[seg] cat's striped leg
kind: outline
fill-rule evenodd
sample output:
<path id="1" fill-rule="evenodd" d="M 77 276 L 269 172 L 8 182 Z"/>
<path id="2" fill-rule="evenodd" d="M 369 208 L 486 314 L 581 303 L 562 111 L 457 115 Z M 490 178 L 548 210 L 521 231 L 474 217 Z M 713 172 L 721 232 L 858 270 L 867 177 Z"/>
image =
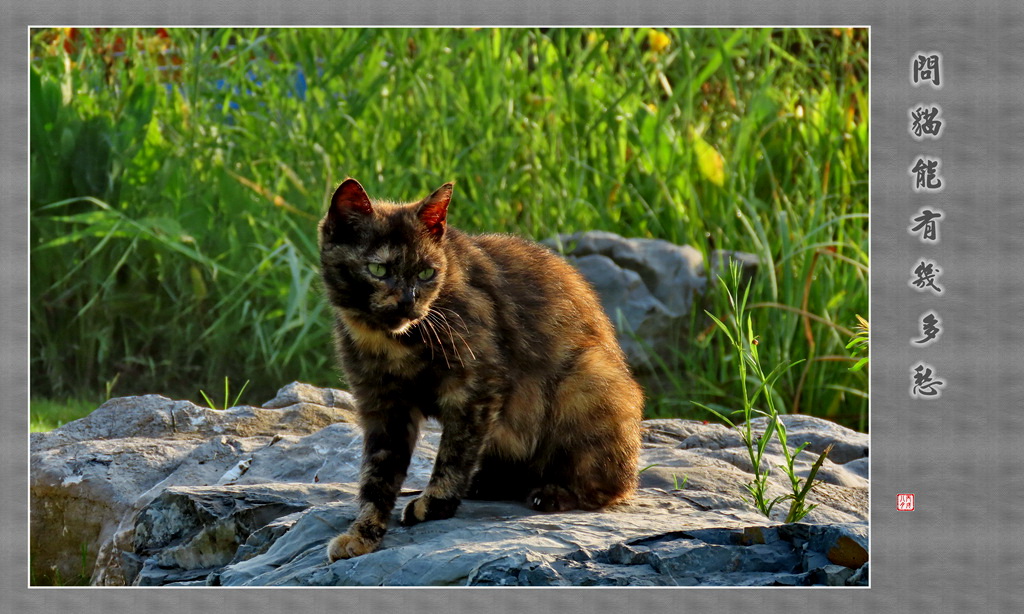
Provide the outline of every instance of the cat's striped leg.
<path id="1" fill-rule="evenodd" d="M 407 527 L 424 521 L 449 518 L 453 516 L 468 488 L 471 478 L 478 467 L 492 422 L 492 416 L 499 406 L 499 401 L 494 398 L 488 398 L 458 409 L 451 409 L 449 415 L 442 418 L 443 428 L 437 456 L 429 483 L 423 494 L 409 503 L 404 510 L 401 523 Z"/>
<path id="2" fill-rule="evenodd" d="M 419 428 L 418 412 L 391 410 L 375 414 L 379 420 L 363 416 L 364 442 L 362 469 L 359 491 L 360 510 L 358 516 L 346 532 L 335 537 L 328 545 L 328 556 L 331 562 L 375 551 L 385 535 L 392 510 L 408 469 Z"/>

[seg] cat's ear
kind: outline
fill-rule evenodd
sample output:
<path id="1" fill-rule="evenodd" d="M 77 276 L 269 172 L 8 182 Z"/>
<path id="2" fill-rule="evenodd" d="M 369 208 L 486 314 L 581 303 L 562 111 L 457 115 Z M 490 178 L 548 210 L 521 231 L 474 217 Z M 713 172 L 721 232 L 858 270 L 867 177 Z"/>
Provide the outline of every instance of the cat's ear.
<path id="1" fill-rule="evenodd" d="M 321 233 L 325 239 L 329 240 L 339 238 L 339 233 L 348 228 L 356 221 L 372 214 L 373 210 L 367 194 L 360 184 L 354 179 L 348 178 L 337 188 L 331 199 L 329 210 L 321 225 Z"/>
<path id="2" fill-rule="evenodd" d="M 347 178 L 336 190 L 331 200 L 330 214 L 350 218 L 354 216 L 369 215 L 373 210 L 367 194 L 361 185 L 355 179 Z"/>
<path id="3" fill-rule="evenodd" d="M 446 227 L 447 208 L 452 194 L 453 183 L 449 182 L 442 186 L 421 202 L 417 212 L 418 217 L 429 235 L 437 240 L 443 237 Z"/>

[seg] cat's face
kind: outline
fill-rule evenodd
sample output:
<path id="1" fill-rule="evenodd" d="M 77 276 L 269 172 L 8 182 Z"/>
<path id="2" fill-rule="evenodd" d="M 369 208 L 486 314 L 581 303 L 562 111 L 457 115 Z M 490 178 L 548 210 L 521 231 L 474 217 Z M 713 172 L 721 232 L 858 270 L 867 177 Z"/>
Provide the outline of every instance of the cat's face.
<path id="1" fill-rule="evenodd" d="M 330 302 L 348 318 L 368 327 L 395 335 L 403 334 L 425 317 L 443 285 L 448 265 L 444 249 L 447 207 L 453 186 L 448 183 L 421 201 L 404 205 L 370 201 L 362 187 L 353 179 L 348 179 L 335 191 L 327 214 L 320 223 L 319 232 L 322 273 Z"/>

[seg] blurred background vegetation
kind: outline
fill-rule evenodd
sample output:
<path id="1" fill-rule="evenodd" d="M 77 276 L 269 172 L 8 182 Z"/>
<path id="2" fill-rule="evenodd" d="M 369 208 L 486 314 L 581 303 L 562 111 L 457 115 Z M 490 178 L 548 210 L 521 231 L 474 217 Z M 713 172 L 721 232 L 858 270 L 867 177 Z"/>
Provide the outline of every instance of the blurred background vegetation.
<path id="1" fill-rule="evenodd" d="M 30 62 L 31 384 L 33 429 L 46 429 L 88 411 L 110 396 L 152 392 L 202 403 L 202 389 L 219 405 L 226 377 L 233 397 L 248 380 L 241 402 L 260 404 L 291 380 L 341 387 L 330 338 L 330 316 L 318 284 L 315 226 L 331 190 L 346 176 L 357 177 L 373 196 L 416 199 L 449 179 L 458 182 L 451 223 L 467 231 L 503 231 L 542 240 L 560 233 L 603 228 L 628 237 L 654 237 L 699 248 L 751 251 L 764 263 L 750 293 L 761 358 L 768 367 L 804 359 L 776 384 L 779 408 L 831 418 L 861 431 L 867 428 L 867 377 L 847 348 L 868 308 L 868 38 L 866 29 L 58 29 L 33 30 Z M 740 388 L 727 339 L 697 329 L 686 351 L 663 370 L 667 386 L 648 401 L 648 417 L 710 417 L 690 401 L 735 410 Z M 728 313 L 720 295 L 711 311 Z"/>

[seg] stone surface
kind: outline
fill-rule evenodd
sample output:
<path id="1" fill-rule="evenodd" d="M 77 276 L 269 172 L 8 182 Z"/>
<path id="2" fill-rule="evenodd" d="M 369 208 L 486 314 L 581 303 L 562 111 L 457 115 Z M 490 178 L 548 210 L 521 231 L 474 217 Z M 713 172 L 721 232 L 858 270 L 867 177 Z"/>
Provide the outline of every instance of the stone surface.
<path id="1" fill-rule="evenodd" d="M 117 535 L 121 519 L 168 488 L 178 484 L 213 484 L 230 481 L 233 475 L 244 476 L 253 453 L 277 443 L 287 449 L 293 439 L 320 431 L 323 427 L 350 428 L 355 416 L 349 406 L 333 407 L 302 401 L 280 409 L 265 409 L 243 406 L 220 411 L 155 395 L 112 399 L 86 417 L 46 433 L 30 434 L 30 540 L 32 576 L 38 582 L 52 581 L 54 577 L 75 578 L 82 573 L 84 547 L 86 572 L 92 569 L 97 558 L 107 556 L 101 549 Z M 263 452 L 261 459 L 273 454 L 276 450 Z M 283 442 L 274 439 L 288 433 Z M 93 575 L 93 582 L 106 579 Z"/>
<path id="2" fill-rule="evenodd" d="M 277 409 L 305 403 L 322 406 L 355 410 L 355 397 L 347 391 L 328 388 L 320 388 L 300 382 L 292 382 L 279 390 L 274 399 L 263 404 L 263 408 Z"/>
<path id="3" fill-rule="evenodd" d="M 660 364 L 672 364 L 672 354 L 683 347 L 694 310 L 703 307 L 703 298 L 709 286 L 704 259 L 700 251 L 691 246 L 682 246 L 656 239 L 625 238 L 610 232 L 590 231 L 560 236 L 544 242 L 565 255 L 588 280 L 598 293 L 606 312 L 616 326 L 619 341 L 634 371 L 646 384 L 649 375 L 658 371 Z M 750 254 L 718 250 L 712 253 L 711 280 L 725 272 L 731 259 L 740 262 L 745 275 L 751 275 L 757 266 L 757 258 Z"/>
<path id="4" fill-rule="evenodd" d="M 635 500 L 600 512 L 537 513 L 518 502 L 464 501 L 454 518 L 401 528 L 395 520 L 378 552 L 328 565 L 324 544 L 354 520 L 362 436 L 353 422 L 349 395 L 292 383 L 267 405 L 282 405 L 280 409 L 234 408 L 221 413 L 157 397 L 115 399 L 81 420 L 32 440 L 32 556 L 37 578 L 51 565 L 69 573 L 81 565 L 80 544 L 86 543 L 96 562 L 90 572 L 92 584 L 157 586 L 364 585 L 864 585 L 867 581 L 868 437 L 814 417 L 786 416 L 791 445 L 811 440 L 811 451 L 835 444 L 818 477 L 824 480 L 808 498 L 819 506 L 799 524 L 782 525 L 783 509 L 767 520 L 743 499 L 750 466 L 736 432 L 721 425 L 682 420 L 648 420 L 641 462 L 641 488 Z M 422 433 L 397 510 L 426 485 L 440 432 L 429 425 Z M 798 472 L 805 474 L 817 455 L 807 451 L 798 457 Z M 769 496 L 783 495 L 781 474 L 773 479 Z M 782 461 L 776 443 L 765 458 L 772 466 Z M 315 427 L 314 416 L 331 417 L 330 424 Z"/>

